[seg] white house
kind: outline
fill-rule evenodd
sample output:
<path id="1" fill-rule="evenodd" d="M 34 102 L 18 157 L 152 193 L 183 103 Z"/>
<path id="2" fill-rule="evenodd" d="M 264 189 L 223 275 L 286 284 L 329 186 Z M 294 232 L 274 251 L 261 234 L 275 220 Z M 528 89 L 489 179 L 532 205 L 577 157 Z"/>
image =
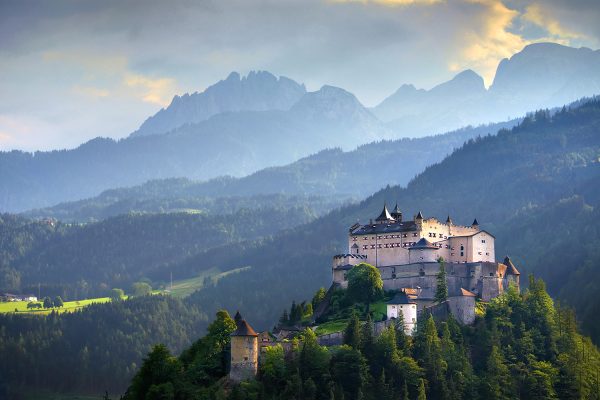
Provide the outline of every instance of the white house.
<path id="1" fill-rule="evenodd" d="M 389 301 L 387 303 L 387 319 L 397 319 L 400 315 L 403 317 L 404 325 L 404 330 L 407 335 L 412 335 L 416 327 L 417 319 L 417 306 L 415 301 L 409 298 L 405 291 L 401 290 Z"/>

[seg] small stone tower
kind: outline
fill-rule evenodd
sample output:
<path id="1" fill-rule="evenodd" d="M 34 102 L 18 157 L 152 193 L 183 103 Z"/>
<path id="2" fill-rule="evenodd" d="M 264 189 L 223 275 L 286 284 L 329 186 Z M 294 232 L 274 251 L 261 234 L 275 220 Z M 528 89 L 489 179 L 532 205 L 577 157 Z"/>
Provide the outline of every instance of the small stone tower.
<path id="1" fill-rule="evenodd" d="M 231 364 L 229 376 L 231 380 L 238 382 L 245 380 L 252 379 L 256 377 L 258 370 L 258 335 L 253 329 L 242 317 L 238 311 L 234 317 L 237 328 L 231 335 Z"/>

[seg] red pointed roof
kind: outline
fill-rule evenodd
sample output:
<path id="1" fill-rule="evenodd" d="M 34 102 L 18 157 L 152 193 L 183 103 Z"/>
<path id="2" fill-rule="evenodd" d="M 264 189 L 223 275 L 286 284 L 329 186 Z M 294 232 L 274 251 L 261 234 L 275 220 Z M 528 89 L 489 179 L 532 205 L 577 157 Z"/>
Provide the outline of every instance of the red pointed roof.
<path id="1" fill-rule="evenodd" d="M 237 329 L 229 336 L 250 336 L 257 337 L 258 335 L 254 330 L 241 316 L 239 312 L 237 312 L 234 319 L 236 323 Z"/>

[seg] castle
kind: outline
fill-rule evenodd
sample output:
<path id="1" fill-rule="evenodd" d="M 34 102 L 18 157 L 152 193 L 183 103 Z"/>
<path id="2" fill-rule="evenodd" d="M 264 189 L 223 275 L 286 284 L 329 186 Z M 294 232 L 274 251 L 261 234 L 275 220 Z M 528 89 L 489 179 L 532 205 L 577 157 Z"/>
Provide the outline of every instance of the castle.
<path id="1" fill-rule="evenodd" d="M 512 282 L 518 287 L 520 273 L 507 256 L 502 263 L 495 261 L 494 235 L 480 228 L 476 218 L 470 226 L 455 225 L 449 215 L 445 223 L 433 218 L 424 218 L 421 212 L 409 220 L 405 220 L 397 204 L 391 213 L 385 204 L 382 211 L 375 220 L 363 225 L 357 223 L 350 227 L 348 238 L 348 253 L 334 256 L 332 270 L 334 286 L 347 287 L 347 273 L 353 266 L 364 262 L 376 266 L 380 271 L 385 290 L 409 290 L 417 305 L 422 309 L 433 304 L 436 287 L 436 280 L 440 267 L 438 261 L 441 257 L 445 262 L 449 298 L 454 313 L 463 314 L 462 322 L 469 323 L 475 315 L 466 315 L 463 305 L 472 301 L 464 298 L 479 298 L 484 301 L 488 301 L 504 292 Z"/>
<path id="2" fill-rule="evenodd" d="M 475 318 L 475 298 L 487 301 L 502 294 L 511 284 L 519 286 L 520 273 L 507 256 L 502 263 L 495 261 L 495 237 L 490 233 L 481 229 L 476 218 L 470 226 L 455 225 L 449 216 L 444 224 L 435 218 L 424 218 L 421 212 L 406 222 L 397 205 L 392 212 L 384 205 L 382 212 L 375 220 L 363 225 L 357 223 L 350 227 L 348 239 L 348 253 L 334 256 L 332 268 L 333 281 L 332 287 L 347 288 L 347 272 L 359 263 L 368 263 L 377 267 L 380 272 L 385 290 L 395 290 L 395 294 L 386 304 L 387 319 L 374 323 L 374 333 L 378 334 L 400 317 L 404 322 L 405 334 L 412 335 L 416 327 L 418 315 L 426 310 L 437 318 L 446 318 L 450 313 L 462 324 L 471 324 Z M 236 329 L 231 335 L 231 359 L 230 378 L 237 382 L 256 377 L 260 355 L 265 348 L 278 344 L 291 345 L 278 339 L 273 341 L 268 331 L 258 335 L 238 312 L 235 317 Z M 446 302 L 434 303 L 438 274 L 440 270 L 440 258 L 445 262 L 448 296 Z M 320 345 L 339 345 L 344 337 L 341 331 L 318 337 Z"/>

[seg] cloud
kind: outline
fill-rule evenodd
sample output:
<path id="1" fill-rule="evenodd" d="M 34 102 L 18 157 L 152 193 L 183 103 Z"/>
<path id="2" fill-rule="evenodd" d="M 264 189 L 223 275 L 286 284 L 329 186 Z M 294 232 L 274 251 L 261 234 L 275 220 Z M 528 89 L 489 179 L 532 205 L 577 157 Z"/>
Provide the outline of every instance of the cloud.
<path id="1" fill-rule="evenodd" d="M 124 82 L 126 86 L 132 88 L 136 91 L 143 101 L 162 106 L 167 106 L 172 98 L 174 93 L 177 93 L 177 86 L 175 80 L 171 78 L 159 78 L 155 79 L 145 76 L 137 74 L 132 74 L 125 77 Z"/>
<path id="2" fill-rule="evenodd" d="M 31 7 L 29 2 L 0 2 L 0 114 L 28 116 L 40 121 L 30 135 L 1 131 L 12 135 L 14 146 L 25 148 L 71 147 L 95 136 L 125 137 L 177 94 L 200 91 L 234 71 L 266 70 L 305 83 L 311 91 L 328 84 L 342 87 L 354 93 L 366 106 L 374 106 L 406 82 L 426 89 L 449 79 L 458 71 L 470 68 L 483 75 L 487 84 L 491 83 L 498 62 L 533 42 L 547 39 L 580 46 L 596 47 L 600 36 L 600 2 L 593 0 L 289 0 L 162 1 L 126 2 L 115 0 L 91 2 L 56 0 Z M 3 140 L 0 148 L 8 148 Z"/>
<path id="3" fill-rule="evenodd" d="M 526 7 L 525 13 L 521 16 L 523 20 L 532 23 L 545 30 L 551 35 L 557 38 L 564 39 L 574 39 L 583 38 L 582 34 L 573 31 L 563 26 L 559 20 L 558 20 L 550 14 L 548 9 L 543 8 L 539 3 L 534 3 Z"/>
<path id="4" fill-rule="evenodd" d="M 77 85 L 73 87 L 73 91 L 76 93 L 93 98 L 102 98 L 107 97 L 110 95 L 110 91 L 106 89 L 99 88 L 93 87 L 85 87 Z"/>
<path id="5" fill-rule="evenodd" d="M 455 71 L 465 68 L 471 68 L 479 72 L 484 78 L 487 85 L 491 84 L 499 61 L 514 54 L 531 42 L 512 30 L 514 20 L 521 14 L 516 10 L 507 7 L 501 0 L 467 0 L 466 3 L 475 6 L 477 11 L 473 16 L 473 22 L 470 26 L 466 26 L 461 36 L 460 41 L 463 45 L 458 58 L 451 59 L 448 65 L 449 69 Z"/>
<path id="6" fill-rule="evenodd" d="M 343 3 L 346 2 L 353 2 L 367 4 L 371 3 L 383 5 L 388 6 L 398 6 L 421 5 L 430 5 L 444 3 L 447 1 L 445 0 L 333 0 L 333 2 Z"/>

